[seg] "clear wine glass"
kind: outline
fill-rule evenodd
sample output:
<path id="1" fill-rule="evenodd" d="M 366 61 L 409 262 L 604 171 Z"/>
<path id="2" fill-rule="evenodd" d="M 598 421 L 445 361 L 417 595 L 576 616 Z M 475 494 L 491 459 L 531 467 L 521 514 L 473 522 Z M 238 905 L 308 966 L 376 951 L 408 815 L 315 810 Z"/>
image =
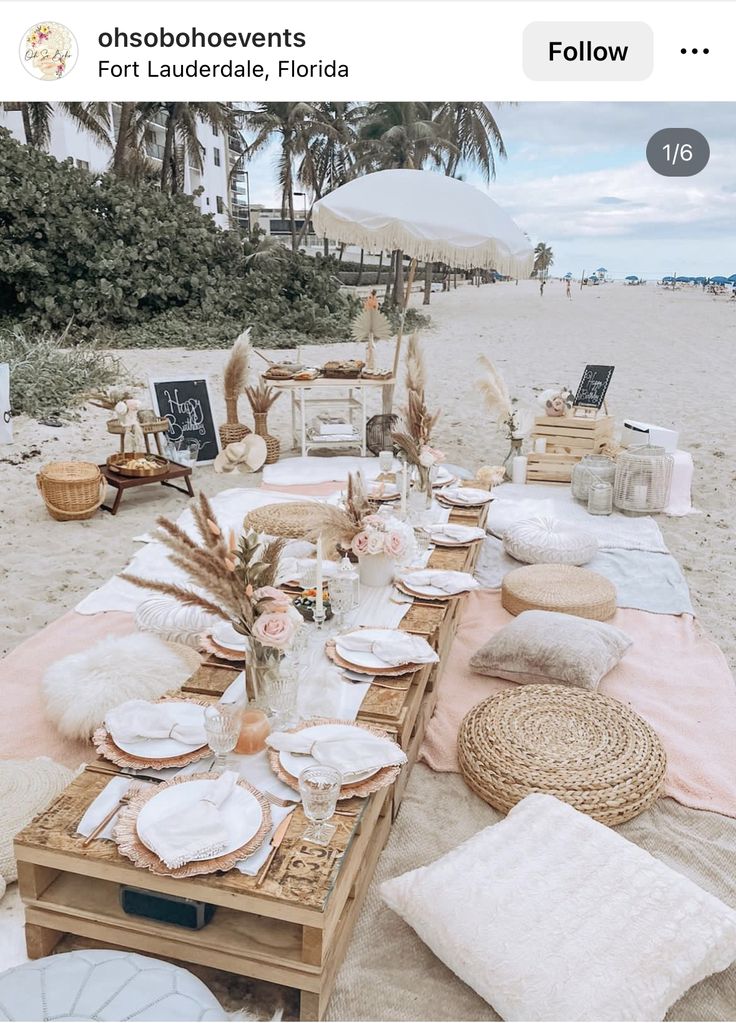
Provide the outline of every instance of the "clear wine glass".
<path id="1" fill-rule="evenodd" d="M 243 708 L 238 704 L 216 704 L 205 708 L 204 718 L 205 732 L 208 744 L 215 756 L 213 770 L 219 773 L 225 770 L 227 763 L 227 755 L 234 750 L 239 738 Z"/>
<path id="2" fill-rule="evenodd" d="M 336 830 L 336 826 L 327 823 L 334 814 L 342 782 L 342 777 L 339 771 L 327 766 L 315 765 L 307 768 L 301 772 L 298 780 L 304 814 L 311 823 L 302 836 L 304 841 L 324 846 L 328 845 Z"/>

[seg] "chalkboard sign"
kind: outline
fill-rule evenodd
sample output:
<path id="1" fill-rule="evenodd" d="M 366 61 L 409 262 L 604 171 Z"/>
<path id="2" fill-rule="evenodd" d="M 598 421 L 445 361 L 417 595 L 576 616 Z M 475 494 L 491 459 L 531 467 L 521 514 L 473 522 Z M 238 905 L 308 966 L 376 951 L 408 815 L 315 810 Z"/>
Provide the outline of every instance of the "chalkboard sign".
<path id="1" fill-rule="evenodd" d="M 219 452 L 218 435 L 213 419 L 208 387 L 208 381 L 206 377 L 180 378 L 172 380 L 161 378 L 151 378 L 149 382 L 154 408 L 160 416 L 169 420 L 170 427 L 166 435 L 170 441 L 175 442 L 183 439 L 197 441 L 200 445 L 197 460 L 199 464 L 207 464 L 213 461 Z"/>
<path id="2" fill-rule="evenodd" d="M 615 366 L 601 365 L 586 365 L 584 372 L 576 393 L 574 402 L 575 406 L 598 409 L 602 407 Z"/>

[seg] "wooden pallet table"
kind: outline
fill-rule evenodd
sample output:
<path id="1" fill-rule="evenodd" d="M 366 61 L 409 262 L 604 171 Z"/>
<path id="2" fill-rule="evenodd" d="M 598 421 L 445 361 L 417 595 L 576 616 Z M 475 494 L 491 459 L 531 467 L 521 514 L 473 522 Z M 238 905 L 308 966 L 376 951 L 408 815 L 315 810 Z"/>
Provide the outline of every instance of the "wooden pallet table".
<path id="1" fill-rule="evenodd" d="M 288 831 L 262 888 L 255 889 L 255 879 L 234 871 L 181 880 L 145 872 L 120 855 L 114 843 L 96 839 L 85 848 L 75 830 L 85 810 L 119 769 L 101 758 L 79 775 L 56 801 L 15 838 L 20 893 L 25 903 L 27 951 L 31 959 L 48 955 L 65 935 L 220 970 L 299 989 L 301 1020 L 322 1019 L 350 937 L 435 706 L 439 677 L 456 629 L 462 598 L 437 606 L 414 602 L 400 628 L 424 635 L 440 653 L 440 664 L 424 666 L 408 678 L 407 690 L 395 691 L 371 685 L 357 718 L 378 725 L 397 737 L 409 760 L 394 785 L 349 805 L 358 816 L 334 819 L 339 828 L 326 849 L 301 841 L 307 823 L 300 806 L 292 814 Z M 123 913 L 119 903 L 119 887 L 123 884 L 203 901 L 217 907 L 212 922 L 197 932 Z M 203 666 L 185 683 L 182 691 L 215 701 L 238 673 L 237 669 Z M 430 566 L 472 571 L 481 547 L 477 544 L 464 548 L 433 550 Z M 485 523 L 487 505 L 479 512 L 463 508 L 451 521 Z"/>

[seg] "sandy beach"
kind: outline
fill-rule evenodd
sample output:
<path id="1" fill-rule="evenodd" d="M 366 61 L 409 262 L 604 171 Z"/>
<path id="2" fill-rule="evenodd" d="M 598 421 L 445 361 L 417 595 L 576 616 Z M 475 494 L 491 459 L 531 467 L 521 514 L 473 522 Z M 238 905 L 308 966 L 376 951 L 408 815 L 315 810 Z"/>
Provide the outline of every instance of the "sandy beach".
<path id="1" fill-rule="evenodd" d="M 688 288 L 666 291 L 653 284 L 631 288 L 618 283 L 573 290 L 572 301 L 566 299 L 562 282 L 551 280 L 541 299 L 534 281 L 460 288 L 431 298 L 432 325 L 422 332 L 429 382 L 429 401 L 444 410 L 435 437 L 449 460 L 472 468 L 501 461 L 507 445 L 488 418 L 475 387 L 478 355 L 486 352 L 504 372 L 512 395 L 531 404 L 537 391 L 559 383 L 574 387 L 586 362 L 611 363 L 617 366 L 609 394 L 610 408 L 619 425 L 624 415 L 679 429 L 681 447 L 691 452 L 695 461 L 694 502 L 699 514 L 681 518 L 658 518 L 668 544 L 685 570 L 700 619 L 724 649 L 732 666 L 736 663 L 736 645 L 731 626 L 736 561 L 731 503 L 736 443 L 725 427 L 736 381 L 730 349 L 736 322 L 736 302 Z M 87 522 L 59 524 L 50 521 L 36 488 L 35 474 L 46 461 L 78 457 L 101 462 L 114 448 L 102 409 L 84 408 L 77 419 L 57 429 L 23 417 L 14 420 L 15 443 L 0 450 L 0 521 L 5 547 L 0 577 L 5 598 L 0 644 L 4 653 L 73 606 L 81 597 L 120 569 L 137 548 L 132 538 L 150 526 L 157 514 L 178 514 L 186 499 L 164 488 L 151 487 L 127 494 L 116 518 L 102 512 Z M 225 418 L 220 379 L 226 351 L 155 349 L 115 352 L 134 379 L 146 385 L 149 374 L 205 374 L 209 377 L 217 422 Z M 361 354 L 362 345 L 349 343 L 301 349 L 304 362 Z M 285 397 L 276 404 L 269 418 L 270 431 L 280 437 L 285 450 L 290 444 L 289 410 Z M 235 485 L 232 477 L 217 476 L 210 466 L 195 471 L 195 486 L 211 494 Z M 393 356 L 393 341 L 379 342 L 379 359 L 388 366 Z M 259 485 L 260 475 L 237 478 L 246 485 Z M 241 419 L 251 421 L 245 402 L 241 401 Z M 253 357 L 252 374 L 260 370 L 260 359 Z"/>

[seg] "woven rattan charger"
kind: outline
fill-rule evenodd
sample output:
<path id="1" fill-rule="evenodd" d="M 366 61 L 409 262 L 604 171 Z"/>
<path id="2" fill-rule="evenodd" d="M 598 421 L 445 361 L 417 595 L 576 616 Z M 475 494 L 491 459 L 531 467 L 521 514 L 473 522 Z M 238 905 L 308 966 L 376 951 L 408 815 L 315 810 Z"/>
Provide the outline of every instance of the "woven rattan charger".
<path id="1" fill-rule="evenodd" d="M 494 808 L 506 812 L 532 791 L 551 794 L 606 825 L 618 825 L 636 816 L 656 800 L 665 774 L 666 758 L 661 742 L 650 726 L 619 701 L 598 693 L 556 685 L 525 685 L 506 690 L 486 699 L 471 710 L 462 721 L 458 736 L 458 756 L 461 772 L 468 786 Z"/>

